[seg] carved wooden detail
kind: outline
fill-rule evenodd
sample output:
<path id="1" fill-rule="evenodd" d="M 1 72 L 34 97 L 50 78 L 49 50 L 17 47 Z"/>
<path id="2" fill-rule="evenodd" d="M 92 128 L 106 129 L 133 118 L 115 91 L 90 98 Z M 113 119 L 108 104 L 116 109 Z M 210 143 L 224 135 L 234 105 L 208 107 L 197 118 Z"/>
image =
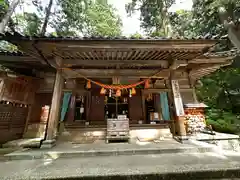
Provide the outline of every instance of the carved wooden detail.
<path id="1" fill-rule="evenodd" d="M 0 144 L 4 143 L 11 140 L 14 140 L 22 138 L 24 130 L 26 118 L 27 118 L 28 108 L 26 107 L 20 107 L 20 105 L 16 106 L 17 105 L 13 106 L 13 104 L 0 104 L 0 135 L 1 133 L 0 140 Z"/>
<path id="2" fill-rule="evenodd" d="M 2 101 L 7 101 L 15 103 L 24 104 L 31 104 L 38 86 L 39 85 L 37 80 L 34 80 L 30 78 L 22 77 L 7 77 L 3 80 L 2 81 L 2 90 L 1 95 L 0 97 Z"/>

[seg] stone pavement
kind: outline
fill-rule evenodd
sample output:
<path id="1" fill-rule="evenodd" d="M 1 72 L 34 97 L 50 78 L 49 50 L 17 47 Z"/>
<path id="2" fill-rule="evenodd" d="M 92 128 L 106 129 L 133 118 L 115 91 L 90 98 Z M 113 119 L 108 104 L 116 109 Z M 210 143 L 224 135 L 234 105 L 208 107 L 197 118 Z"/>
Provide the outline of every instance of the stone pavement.
<path id="1" fill-rule="evenodd" d="M 102 156 L 90 157 L 45 159 L 23 160 L 0 162 L 0 179 L 3 180 L 7 179 L 11 180 L 28 179 L 32 179 L 36 180 L 41 179 L 98 179 L 119 180 L 125 179 L 138 180 L 147 179 L 151 180 L 170 179 L 207 179 L 240 178 L 240 157 L 239 153 L 228 154 L 208 152 L 204 153 L 187 153 L 147 155 L 117 156 Z"/>
<path id="2" fill-rule="evenodd" d="M 173 140 L 167 140 L 157 143 L 137 142 L 133 144 L 120 143 L 106 144 L 100 141 L 93 144 L 78 144 L 62 143 L 51 149 L 35 149 L 37 150 L 25 149 L 6 154 L 0 163 L 0 180 L 9 179 L 9 180 L 22 179 L 84 179 L 101 179 L 116 180 L 125 179 L 138 180 L 147 179 L 151 180 L 168 179 L 207 179 L 216 178 L 220 179 L 225 178 L 240 178 L 240 153 L 227 151 L 222 151 L 216 146 L 197 141 L 191 141 L 187 144 L 181 144 Z"/>
<path id="3" fill-rule="evenodd" d="M 51 149 L 24 149 L 7 154 L 0 159 L 4 160 L 26 160 L 35 159 L 58 158 L 67 158 L 80 157 L 103 156 L 128 155 L 157 154 L 178 153 L 209 152 L 213 151 L 213 145 L 203 146 L 197 145 L 192 143 L 186 144 L 182 144 L 172 139 L 170 140 L 165 140 L 158 143 L 138 142 L 138 141 L 134 143 L 130 144 L 126 143 L 114 143 L 106 144 L 102 141 L 98 141 L 92 144 L 82 144 L 60 143 L 55 147 Z"/>

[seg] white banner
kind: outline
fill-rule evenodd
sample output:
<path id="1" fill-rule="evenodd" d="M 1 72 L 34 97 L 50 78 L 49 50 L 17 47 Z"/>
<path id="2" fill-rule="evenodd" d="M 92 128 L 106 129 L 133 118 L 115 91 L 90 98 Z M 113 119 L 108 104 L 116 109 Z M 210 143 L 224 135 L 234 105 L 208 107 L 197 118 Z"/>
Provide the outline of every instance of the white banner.
<path id="1" fill-rule="evenodd" d="M 173 80 L 171 81 L 173 93 L 174 98 L 174 102 L 176 111 L 176 115 L 179 116 L 183 116 L 185 115 L 183 105 L 181 96 L 180 92 L 179 83 L 178 85 L 178 80 Z"/>

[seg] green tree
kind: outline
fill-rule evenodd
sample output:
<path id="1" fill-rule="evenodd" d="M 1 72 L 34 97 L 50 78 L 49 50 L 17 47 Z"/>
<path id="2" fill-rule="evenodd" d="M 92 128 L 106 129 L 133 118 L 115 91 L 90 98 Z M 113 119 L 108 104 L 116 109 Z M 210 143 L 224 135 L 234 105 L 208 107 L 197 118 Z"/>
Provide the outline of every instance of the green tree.
<path id="1" fill-rule="evenodd" d="M 220 20 L 218 11 L 220 6 L 227 10 L 228 17 L 232 19 L 236 20 L 240 18 L 240 0 L 203 0 L 205 1 L 199 0 L 194 0 L 193 7 L 193 14 L 198 26 L 198 33 L 203 35 L 208 33 L 213 34 L 225 35 L 227 33 L 224 29 L 223 25 Z"/>
<path id="2" fill-rule="evenodd" d="M 175 12 L 172 12 L 169 14 L 170 20 L 172 27 L 174 30 L 174 35 L 177 36 L 183 37 L 187 37 L 191 38 L 192 37 L 196 37 L 198 34 L 196 28 L 197 28 L 196 23 L 197 22 L 193 19 L 193 15 L 192 11 L 179 10 Z"/>
<path id="3" fill-rule="evenodd" d="M 197 90 L 199 90 L 198 92 L 199 98 L 209 105 L 209 106 L 213 108 L 222 109 L 227 111 L 231 111 L 238 114 L 240 106 L 239 101 L 240 101 L 238 92 L 240 88 L 240 83 L 239 85 L 240 77 L 240 69 L 232 68 L 223 68 L 218 71 L 210 75 L 203 78 L 202 79 L 203 86 L 202 87 Z"/>
<path id="4" fill-rule="evenodd" d="M 11 24 L 12 20 L 11 22 L 11 17 L 15 10 L 18 5 L 19 5 L 20 1 L 21 0 L 13 0 L 10 5 L 7 0 L 6 2 L 2 0 L 0 4 L 1 8 L 0 9 L 2 10 L 1 15 L 2 13 L 1 17 L 0 28 L 0 33 L 4 33 L 6 27 L 10 24 Z"/>
<path id="5" fill-rule="evenodd" d="M 98 0 L 87 9 L 86 14 L 86 21 L 87 27 L 86 25 L 87 32 L 89 35 L 98 36 L 120 36 L 121 34 L 121 27 L 122 25 L 120 17 L 115 14 L 115 10 L 112 6 L 112 5 L 107 4 L 107 1 L 99 0 Z"/>
<path id="6" fill-rule="evenodd" d="M 140 13 L 141 26 L 149 35 L 156 36 L 171 36 L 172 34 L 172 29 L 169 17 L 168 9 L 172 6 L 175 1 L 176 0 L 132 0 L 132 2 L 127 4 L 126 7 L 127 14 L 131 16 L 131 14 L 138 10 Z"/>
<path id="7" fill-rule="evenodd" d="M 16 29 L 20 32 L 26 35 L 30 35 L 31 36 L 40 34 L 40 30 L 42 22 L 39 16 L 38 17 L 36 13 L 30 13 L 24 12 L 24 14 L 17 14 L 14 19 L 15 19 Z"/>
<path id="8" fill-rule="evenodd" d="M 95 35 L 104 36 L 117 36 L 121 34 L 121 26 L 122 26 L 120 18 L 115 12 L 116 10 L 105 0 L 85 1 L 87 0 L 59 0 L 59 4 L 62 9 L 62 11 L 58 13 L 56 18 L 55 18 L 53 26 L 56 30 L 57 34 L 71 34 L 69 35 L 78 34 L 93 36 Z"/>

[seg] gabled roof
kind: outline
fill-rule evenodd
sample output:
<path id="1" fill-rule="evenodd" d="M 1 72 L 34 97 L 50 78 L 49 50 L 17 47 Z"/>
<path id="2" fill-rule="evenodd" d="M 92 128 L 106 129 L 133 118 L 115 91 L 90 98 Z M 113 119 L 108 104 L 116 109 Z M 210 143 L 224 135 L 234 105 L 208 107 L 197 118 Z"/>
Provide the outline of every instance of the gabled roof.
<path id="1" fill-rule="evenodd" d="M 163 68 L 167 68 L 171 60 L 175 59 L 186 62 L 191 62 L 190 68 L 199 64 L 203 63 L 205 68 L 207 62 L 213 65 L 220 63 L 226 64 L 226 62 L 230 57 L 226 58 L 225 54 L 216 56 L 212 53 L 204 54 L 219 41 L 218 37 L 209 35 L 204 37 L 188 38 L 178 37 L 180 38 L 172 38 L 156 37 L 152 38 L 148 37 L 143 38 L 125 37 L 65 37 L 43 36 L 24 36 L 17 33 L 13 34 L 7 33 L 0 37 L 2 39 L 17 45 L 22 52 L 20 52 L 9 54 L 8 52 L 0 53 L 0 63 L 11 69 L 12 67 L 16 71 L 23 71 L 35 69 L 41 71 L 53 71 L 54 69 L 51 64 L 56 56 L 60 57 L 63 61 L 64 65 L 70 65 L 77 69 L 82 69 L 83 72 L 90 73 L 89 69 L 93 69 L 91 73 L 96 75 L 94 70 L 101 69 L 109 69 L 103 74 L 108 74 L 109 72 L 113 72 L 116 67 L 122 66 L 122 69 L 128 69 L 129 73 L 132 69 L 139 70 L 139 74 L 141 74 L 143 70 L 147 77 L 153 70 L 158 71 Z M 197 70 L 194 75 L 201 76 Z M 211 59 L 213 55 L 215 59 Z"/>

